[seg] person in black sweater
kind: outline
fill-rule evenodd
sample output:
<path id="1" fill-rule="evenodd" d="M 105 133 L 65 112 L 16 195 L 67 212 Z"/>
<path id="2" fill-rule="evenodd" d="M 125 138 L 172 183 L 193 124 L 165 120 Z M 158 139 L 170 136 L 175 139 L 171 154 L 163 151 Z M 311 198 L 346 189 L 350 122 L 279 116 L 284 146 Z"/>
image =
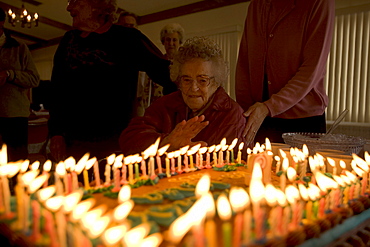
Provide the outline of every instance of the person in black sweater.
<path id="1" fill-rule="evenodd" d="M 66 32 L 59 45 L 55 54 L 51 81 L 52 87 L 52 101 L 50 107 L 50 118 L 48 123 L 50 140 L 50 149 L 52 157 L 56 162 L 72 156 L 78 159 L 87 152 L 92 156 L 102 159 L 119 150 L 118 139 L 121 132 L 128 124 L 133 113 L 137 87 L 138 71 L 144 71 L 157 83 L 163 86 L 165 94 L 178 90 L 177 86 L 170 80 L 169 67 L 169 61 L 165 59 L 159 49 L 144 35 L 139 30 L 112 24 L 116 21 L 116 0 L 70 0 L 67 9 L 72 16 L 74 30 Z"/>

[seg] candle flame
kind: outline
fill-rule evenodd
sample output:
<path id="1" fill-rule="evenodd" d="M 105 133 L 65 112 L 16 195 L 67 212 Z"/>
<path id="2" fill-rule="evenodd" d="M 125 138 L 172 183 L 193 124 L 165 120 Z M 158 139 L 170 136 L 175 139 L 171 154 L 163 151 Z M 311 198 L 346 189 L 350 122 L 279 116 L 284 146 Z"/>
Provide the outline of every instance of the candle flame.
<path id="1" fill-rule="evenodd" d="M 328 162 L 330 166 L 335 167 L 336 166 L 335 161 L 335 160 L 329 157 L 326 158 L 326 159 Z"/>
<path id="2" fill-rule="evenodd" d="M 56 173 L 60 176 L 62 177 L 67 174 L 66 173 L 64 162 L 60 161 L 62 162 L 59 162 L 56 166 Z"/>
<path id="3" fill-rule="evenodd" d="M 181 215 L 170 225 L 166 239 L 174 244 L 178 244 L 184 236 L 190 229 L 192 225 L 192 221 L 191 218 L 188 213 L 185 213 Z"/>
<path id="4" fill-rule="evenodd" d="M 170 146 L 170 144 L 168 144 L 158 149 L 157 154 L 158 156 L 162 156 L 168 149 Z"/>
<path id="5" fill-rule="evenodd" d="M 31 170 L 35 170 L 39 169 L 40 163 L 39 161 L 34 161 L 36 162 L 33 162 L 31 166 Z"/>
<path id="6" fill-rule="evenodd" d="M 289 165 L 289 160 L 287 158 L 283 158 L 282 166 L 282 170 L 285 171 L 288 169 Z"/>
<path id="7" fill-rule="evenodd" d="M 134 202 L 132 200 L 128 200 L 121 204 L 116 207 L 113 212 L 113 217 L 116 222 L 120 222 L 126 219 L 128 215 L 131 211 L 134 206 Z"/>
<path id="8" fill-rule="evenodd" d="M 274 207 L 277 203 L 277 200 L 276 193 L 275 193 L 277 189 L 271 184 L 267 184 L 266 187 L 265 194 L 265 198 L 267 203 L 270 207 Z"/>
<path id="9" fill-rule="evenodd" d="M 174 152 L 168 152 L 170 153 L 166 153 L 168 159 L 170 159 L 174 157 Z M 190 151 L 190 149 L 188 152 L 188 156 Z"/>
<path id="10" fill-rule="evenodd" d="M 229 146 L 228 149 L 229 150 L 235 149 L 234 148 L 236 145 L 238 141 L 238 138 L 235 138 Z"/>
<path id="11" fill-rule="evenodd" d="M 6 165 L 0 166 L 0 175 L 2 176 L 6 176 L 10 178 L 17 174 L 20 169 L 20 165 L 16 163 L 9 163 Z M 37 173 L 36 176 L 38 173 L 37 171 Z"/>
<path id="12" fill-rule="evenodd" d="M 181 150 L 179 151 L 180 153 L 180 155 L 182 155 L 186 154 L 189 148 L 189 145 L 187 145 L 185 146 L 179 149 Z"/>
<path id="13" fill-rule="evenodd" d="M 279 206 L 284 207 L 287 205 L 287 201 L 286 196 L 282 190 L 278 189 L 277 188 L 275 192 L 276 194 L 277 204 L 278 202 Z"/>
<path id="14" fill-rule="evenodd" d="M 81 221 L 82 225 L 86 230 L 90 228 L 94 223 L 95 225 L 95 221 L 97 221 L 107 210 L 108 209 L 106 204 L 102 204 L 87 212 L 82 216 Z"/>
<path id="15" fill-rule="evenodd" d="M 155 143 L 149 146 L 143 153 L 143 159 L 147 159 L 148 157 L 152 157 L 156 155 L 160 140 L 160 137 L 158 137 Z"/>
<path id="16" fill-rule="evenodd" d="M 49 186 L 45 188 L 41 189 L 37 192 L 37 196 L 41 202 L 44 202 L 48 199 L 55 194 L 56 190 L 56 186 L 54 185 L 50 186 Z"/>
<path id="17" fill-rule="evenodd" d="M 142 242 L 138 245 L 141 247 L 146 247 L 150 246 L 151 247 L 155 247 L 159 246 L 162 242 L 163 241 L 163 237 L 161 233 L 154 233 L 142 240 Z"/>
<path id="18" fill-rule="evenodd" d="M 214 152 L 219 152 L 217 151 L 221 150 L 222 146 L 219 144 L 215 146 Z"/>
<path id="19" fill-rule="evenodd" d="M 72 171 L 75 169 L 76 164 L 76 160 L 71 156 L 72 157 L 68 157 L 64 162 L 65 166 L 65 169 Z"/>
<path id="20" fill-rule="evenodd" d="M 111 153 L 111 155 L 107 157 L 107 163 L 110 165 L 112 165 L 114 162 L 116 155 L 114 152 L 112 155 Z"/>
<path id="21" fill-rule="evenodd" d="M 320 191 L 321 191 L 319 187 L 314 184 L 310 182 L 308 185 L 309 186 L 308 188 L 308 192 L 310 199 L 314 201 L 316 200 L 318 200 L 316 199 L 320 197 Z"/>
<path id="22" fill-rule="evenodd" d="M 123 237 L 126 233 L 129 228 L 128 224 L 120 224 L 122 225 L 115 226 L 108 229 L 103 233 L 103 237 L 102 238 L 106 246 L 112 246 L 118 243 Z"/>
<path id="23" fill-rule="evenodd" d="M 347 167 L 345 162 L 342 160 L 340 160 L 339 163 L 340 166 L 343 170 L 347 168 L 345 167 Z"/>
<path id="24" fill-rule="evenodd" d="M 221 220 L 226 221 L 230 220 L 231 216 L 232 213 L 230 204 L 225 194 L 221 194 L 217 199 L 217 208 L 218 214 L 221 219 Z"/>
<path id="25" fill-rule="evenodd" d="M 351 183 L 350 179 L 345 175 L 343 174 L 339 177 L 341 177 L 346 185 L 350 185 Z"/>
<path id="26" fill-rule="evenodd" d="M 231 206 L 235 212 L 240 212 L 244 209 L 249 206 L 250 200 L 249 196 L 247 192 L 245 189 L 238 187 L 232 187 L 230 191 L 229 198 Z"/>
<path id="27" fill-rule="evenodd" d="M 41 175 L 36 178 L 29 184 L 28 188 L 28 192 L 31 194 L 32 194 L 42 186 L 45 182 L 46 181 L 49 179 L 49 174 L 43 174 L 45 175 Z"/>
<path id="28" fill-rule="evenodd" d="M 352 183 L 354 183 L 356 180 L 357 179 L 355 175 L 348 171 L 345 171 L 345 174 Z"/>
<path id="29" fill-rule="evenodd" d="M 308 190 L 305 185 L 304 185 L 300 183 L 298 184 L 299 192 L 301 197 L 304 201 L 308 201 L 309 200 L 308 191 Z"/>
<path id="30" fill-rule="evenodd" d="M 287 170 L 287 175 L 288 179 L 290 182 L 294 182 L 297 176 L 297 172 L 296 171 L 293 167 L 288 167 Z"/>
<path id="31" fill-rule="evenodd" d="M 271 145 L 271 143 L 268 137 L 267 139 L 266 137 L 265 142 L 266 150 L 272 150 Z"/>
<path id="32" fill-rule="evenodd" d="M 369 166 L 370 164 L 370 155 L 368 151 L 365 151 L 364 153 L 364 157 L 366 161 L 368 164 Z"/>
<path id="33" fill-rule="evenodd" d="M 134 246 L 141 242 L 144 238 L 148 234 L 150 230 L 150 226 L 149 223 L 143 223 L 139 225 L 131 229 L 131 230 L 127 232 L 123 238 L 123 240 L 125 244 L 125 246 Z"/>
<path id="34" fill-rule="evenodd" d="M 215 213 L 215 208 L 216 210 L 215 203 L 213 196 L 211 192 L 208 192 L 208 193 L 202 196 L 203 201 L 205 206 L 204 210 L 206 210 L 206 215 L 207 217 L 212 219 L 214 217 Z"/>
<path id="35" fill-rule="evenodd" d="M 71 220 L 75 222 L 76 221 L 82 218 L 90 208 L 92 208 L 95 203 L 95 199 L 94 198 L 90 198 L 88 199 L 83 201 L 78 204 L 73 208 L 71 216 Z"/>
<path id="36" fill-rule="evenodd" d="M 25 184 L 29 184 L 35 179 L 39 172 L 40 171 L 29 171 L 22 175 L 21 179 L 24 185 Z"/>
<path id="37" fill-rule="evenodd" d="M 122 162 L 124 157 L 124 156 L 125 155 L 121 154 L 117 156 L 116 157 L 114 162 Z"/>
<path id="38" fill-rule="evenodd" d="M 90 154 L 89 153 L 85 153 L 77 163 L 76 165 L 78 166 L 79 165 L 83 165 L 81 166 L 85 167 L 85 164 L 89 158 Z"/>
<path id="39" fill-rule="evenodd" d="M 292 185 L 288 185 L 285 190 L 285 192 L 287 199 L 290 204 L 294 204 L 298 199 L 299 201 L 300 196 L 299 191 L 296 187 Z"/>
<path id="40" fill-rule="evenodd" d="M 199 150 L 199 154 L 203 154 L 207 152 L 208 147 L 201 147 Z"/>
<path id="41" fill-rule="evenodd" d="M 199 197 L 203 195 L 207 194 L 210 188 L 211 182 L 210 175 L 208 174 L 204 174 L 200 179 L 198 182 L 196 186 L 195 193 L 197 197 Z"/>
<path id="42" fill-rule="evenodd" d="M 85 166 L 85 170 L 89 170 L 94 164 L 96 161 L 97 163 L 97 159 L 98 158 L 94 157 L 90 159 L 86 162 Z"/>
<path id="43" fill-rule="evenodd" d="M 1 150 L 0 151 L 0 165 L 4 165 L 8 163 L 7 150 L 7 145 L 4 143 L 2 146 Z"/>
<path id="44" fill-rule="evenodd" d="M 24 173 L 28 170 L 29 164 L 30 161 L 28 160 L 24 160 L 26 161 L 23 161 L 20 168 L 20 172 L 23 173 Z"/>
<path id="45" fill-rule="evenodd" d="M 94 222 L 87 230 L 90 238 L 94 239 L 100 236 L 105 230 L 108 226 L 111 221 L 111 217 L 109 216 L 105 216 L 101 217 L 98 217 Z"/>
<path id="46" fill-rule="evenodd" d="M 346 185 L 342 177 L 341 177 L 337 175 L 333 175 L 333 179 L 342 187 L 344 187 Z"/>
<path id="47" fill-rule="evenodd" d="M 52 163 L 51 160 L 47 160 L 43 165 L 43 171 L 48 172 L 51 170 Z"/>
<path id="48" fill-rule="evenodd" d="M 352 160 L 351 162 L 351 166 L 353 170 L 358 176 L 362 177 L 365 172 L 357 166 L 357 164 L 355 160 Z"/>
<path id="49" fill-rule="evenodd" d="M 211 153 L 215 150 L 216 146 L 217 145 L 213 145 L 208 148 L 208 153 Z"/>
<path id="50" fill-rule="evenodd" d="M 239 148 L 237 149 L 242 150 L 244 146 L 244 142 L 242 142 L 239 144 Z"/>
<path id="51" fill-rule="evenodd" d="M 366 161 L 359 157 L 357 154 L 353 153 L 352 155 L 353 159 L 356 163 L 363 171 L 368 172 L 369 172 L 369 166 Z"/>
<path id="52" fill-rule="evenodd" d="M 64 197 L 62 196 L 56 196 L 51 198 L 50 198 L 45 201 L 45 205 L 50 211 L 54 212 L 58 211 L 61 207 L 64 201 Z"/>
<path id="53" fill-rule="evenodd" d="M 306 156 L 304 157 L 308 157 L 309 153 L 309 150 L 306 144 L 303 144 L 302 150 L 304 155 Z"/>
<path id="54" fill-rule="evenodd" d="M 263 175 L 260 163 L 259 162 L 255 162 L 253 166 L 252 175 L 252 180 L 257 180 L 255 179 L 261 180 L 263 176 Z"/>
<path id="55" fill-rule="evenodd" d="M 315 175 L 317 182 L 317 183 L 321 190 L 325 192 L 330 189 L 339 187 L 338 186 L 338 184 L 332 179 L 322 173 L 318 171 L 315 174 Z"/>
<path id="56" fill-rule="evenodd" d="M 76 206 L 80 201 L 83 195 L 83 191 L 82 190 L 78 190 L 78 191 L 73 192 L 65 197 L 64 203 L 63 205 L 63 209 L 65 213 L 70 213 Z"/>
<path id="57" fill-rule="evenodd" d="M 118 196 L 118 202 L 121 203 L 128 201 L 131 197 L 131 187 L 128 185 L 124 185 L 120 190 Z"/>

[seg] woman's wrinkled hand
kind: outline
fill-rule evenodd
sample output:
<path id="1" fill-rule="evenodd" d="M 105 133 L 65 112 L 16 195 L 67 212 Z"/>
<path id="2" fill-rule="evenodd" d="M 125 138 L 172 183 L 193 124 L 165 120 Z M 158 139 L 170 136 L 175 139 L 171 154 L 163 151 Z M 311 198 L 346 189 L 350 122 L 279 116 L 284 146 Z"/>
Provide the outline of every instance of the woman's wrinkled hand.
<path id="1" fill-rule="evenodd" d="M 63 136 L 53 136 L 50 140 L 50 151 L 52 156 L 55 160 L 57 162 L 61 161 L 66 159 L 66 146 L 65 141 Z"/>
<path id="2" fill-rule="evenodd" d="M 170 145 L 169 150 L 177 150 L 184 146 L 189 145 L 190 147 L 199 143 L 203 146 L 205 146 L 208 144 L 204 142 L 192 142 L 192 139 L 202 130 L 210 123 L 208 121 L 204 121 L 205 117 L 204 115 L 200 115 L 202 116 L 197 116 L 187 121 L 183 120 L 182 122 L 178 123 L 172 132 L 166 137 L 161 141 L 161 146 L 165 145 L 169 143 Z"/>
<path id="3" fill-rule="evenodd" d="M 248 118 L 247 121 L 246 126 L 243 132 L 243 136 L 245 136 L 246 146 L 250 146 L 253 144 L 256 134 L 264 120 L 269 114 L 269 110 L 265 104 L 263 103 L 258 102 L 251 106 L 243 115 Z"/>

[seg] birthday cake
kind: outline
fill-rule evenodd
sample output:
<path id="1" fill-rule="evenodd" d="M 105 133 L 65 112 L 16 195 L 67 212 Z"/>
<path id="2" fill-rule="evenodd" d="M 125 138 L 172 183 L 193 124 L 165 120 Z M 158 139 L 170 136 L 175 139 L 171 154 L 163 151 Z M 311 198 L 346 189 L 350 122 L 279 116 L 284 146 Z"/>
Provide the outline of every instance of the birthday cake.
<path id="1" fill-rule="evenodd" d="M 162 150 L 127 157 L 119 156 L 107 157 L 106 177 L 90 182 L 86 172 L 91 168 L 98 175 L 96 159 L 86 156 L 77 162 L 69 159 L 56 165 L 55 174 L 50 173 L 51 162 L 29 164 L 26 160 L 15 163 L 6 163 L 6 148 L 0 151 L 1 198 L 0 203 L 1 227 L 8 230 L 1 231 L 8 241 L 17 242 L 18 246 L 214 246 L 325 246 L 329 244 L 348 246 L 361 246 L 357 243 L 367 244 L 370 234 L 365 224 L 370 218 L 370 200 L 367 193 L 370 158 L 367 152 L 364 159 L 354 155 L 349 167 L 341 160 L 333 163 L 329 156 L 318 155 L 308 156 L 307 150 L 272 146 L 267 142 L 263 145 L 256 145 L 253 150 L 244 150 L 240 146 L 235 159 L 231 149 L 219 147 L 188 149 L 169 154 Z M 10 195 L 8 182 L 16 177 L 15 196 Z M 239 151 L 248 153 L 247 161 L 242 161 Z M 77 184 L 78 173 L 84 180 L 82 187 Z M 157 156 L 165 155 L 163 169 Z M 347 236 L 335 234 L 344 231 L 353 233 Z"/>

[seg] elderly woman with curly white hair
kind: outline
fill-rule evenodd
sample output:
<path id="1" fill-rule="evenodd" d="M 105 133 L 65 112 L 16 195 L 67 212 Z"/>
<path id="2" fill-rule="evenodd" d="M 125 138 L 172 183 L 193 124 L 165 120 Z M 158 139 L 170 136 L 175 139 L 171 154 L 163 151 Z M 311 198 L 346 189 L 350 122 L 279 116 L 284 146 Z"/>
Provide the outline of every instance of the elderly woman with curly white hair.
<path id="1" fill-rule="evenodd" d="M 120 146 L 125 155 L 137 153 L 142 151 L 155 142 L 157 138 L 161 137 L 160 146 L 170 144 L 169 150 L 176 150 L 187 145 L 192 146 L 198 143 L 205 145 L 219 144 L 224 136 L 230 144 L 234 138 L 239 138 L 239 141 L 243 141 L 242 132 L 246 121 L 243 115 L 243 109 L 224 91 L 223 84 L 227 81 L 228 68 L 222 56 L 221 50 L 215 42 L 205 37 L 196 37 L 186 41 L 175 56 L 171 70 L 171 79 L 177 83 L 180 90 L 157 100 L 147 109 L 143 117 L 134 118 L 120 136 Z"/>

